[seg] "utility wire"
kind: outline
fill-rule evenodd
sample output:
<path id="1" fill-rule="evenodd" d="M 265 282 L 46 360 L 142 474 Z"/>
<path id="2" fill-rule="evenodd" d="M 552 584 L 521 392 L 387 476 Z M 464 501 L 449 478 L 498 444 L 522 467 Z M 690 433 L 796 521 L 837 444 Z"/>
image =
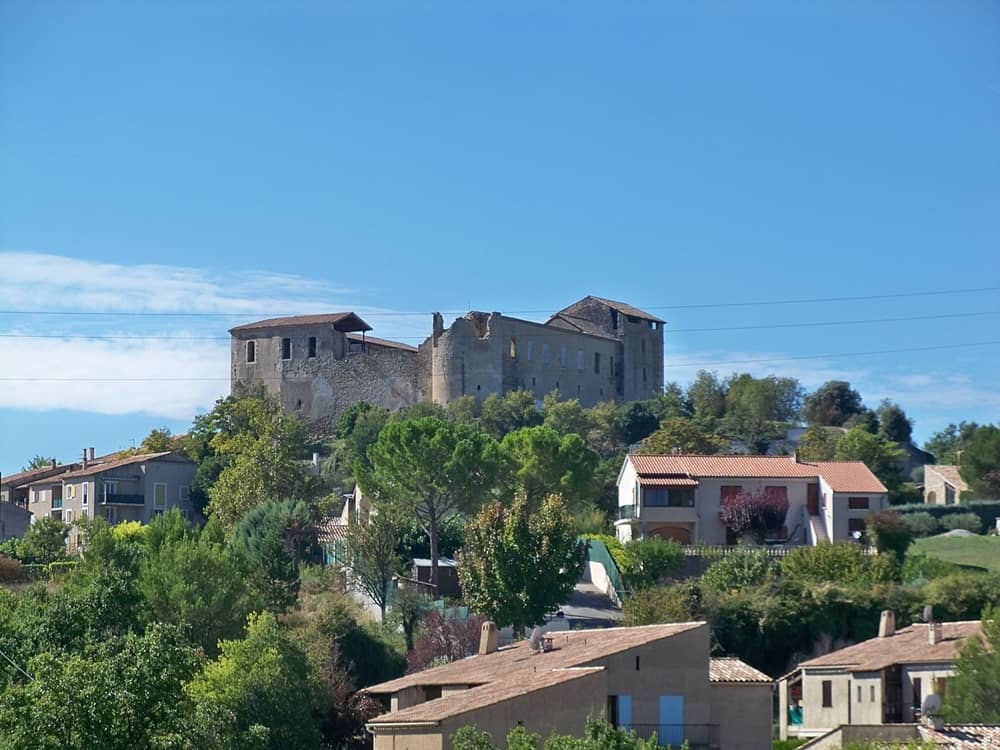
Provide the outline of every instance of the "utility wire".
<path id="1" fill-rule="evenodd" d="M 23 669 L 15 662 L 0 648 L 0 655 L 9 663 L 19 672 L 29 679 L 28 680 L 33 682 L 34 678 Z"/>
<path id="2" fill-rule="evenodd" d="M 1000 310 L 991 310 L 916 316 L 785 323 L 772 323 L 741 326 L 729 326 L 673 329 L 664 327 L 664 333 L 714 332 L 819 327 L 897 322 L 906 322 L 1000 315 Z M 0 338 L 27 339 L 80 339 L 103 340 L 173 340 L 196 341 L 229 341 L 231 336 L 144 335 L 126 334 L 46 334 L 0 333 Z M 540 337 L 547 335 L 563 335 L 573 329 L 554 328 L 549 331 L 539 330 L 536 335 Z M 429 336 L 394 336 L 398 340 L 424 340 Z"/>
<path id="3" fill-rule="evenodd" d="M 714 367 L 733 364 L 758 364 L 811 359 L 831 359 L 901 353 L 970 348 L 1000 344 L 1000 339 L 976 342 L 878 350 L 780 357 L 756 359 L 726 360 L 711 362 L 666 362 L 664 367 L 673 368 L 698 366 L 703 367 Z M 152 377 L 106 378 L 66 377 L 59 378 L 43 377 L 26 378 L 8 377 L 0 377 L 0 382 L 215 382 L 228 381 L 232 378 L 228 377 Z"/>
<path id="4" fill-rule="evenodd" d="M 895 293 L 876 295 L 860 295 L 835 297 L 801 298 L 715 303 L 678 304 L 643 306 L 645 310 L 675 310 L 767 306 L 906 298 L 1000 291 L 1000 286 Z M 0 310 L 0 315 L 17 315 L 139 317 L 215 317 L 236 318 L 256 316 L 270 318 L 305 314 L 295 313 L 277 315 L 272 312 L 267 313 L 237 312 L 116 311 L 4 310 Z M 426 316 L 436 312 L 444 314 L 465 314 L 468 310 L 408 311 L 366 311 L 361 307 L 356 312 L 374 317 Z M 508 315 L 519 314 L 552 314 L 550 309 L 512 310 L 503 313 Z"/>

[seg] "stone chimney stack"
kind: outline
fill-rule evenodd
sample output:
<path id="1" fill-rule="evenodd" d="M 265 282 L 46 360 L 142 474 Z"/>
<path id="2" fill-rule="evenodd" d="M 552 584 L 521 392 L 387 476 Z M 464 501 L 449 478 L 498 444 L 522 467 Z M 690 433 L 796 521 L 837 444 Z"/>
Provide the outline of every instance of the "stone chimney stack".
<path id="1" fill-rule="evenodd" d="M 57 462 L 55 458 L 51 459 L 51 468 L 54 469 L 56 468 L 57 464 Z"/>
<path id="2" fill-rule="evenodd" d="M 89 459 L 92 463 L 95 459 L 95 448 L 90 446 L 89 451 Z"/>
<path id="3" fill-rule="evenodd" d="M 87 451 L 85 447 L 82 451 L 82 468 L 84 469 L 88 468 L 88 460 Z"/>
<path id="4" fill-rule="evenodd" d="M 889 610 L 883 610 L 881 613 L 879 630 L 878 635 L 879 638 L 884 638 L 892 636 L 895 632 L 895 616 L 893 611 Z"/>
<path id="5" fill-rule="evenodd" d="M 929 645 L 935 645 L 942 640 L 942 628 L 941 623 L 937 622 L 928 623 L 928 641 Z"/>
<path id="6" fill-rule="evenodd" d="M 496 624 L 491 621 L 487 621 L 482 624 L 480 643 L 478 651 L 479 655 L 486 655 L 497 651 L 498 647 L 498 630 Z"/>

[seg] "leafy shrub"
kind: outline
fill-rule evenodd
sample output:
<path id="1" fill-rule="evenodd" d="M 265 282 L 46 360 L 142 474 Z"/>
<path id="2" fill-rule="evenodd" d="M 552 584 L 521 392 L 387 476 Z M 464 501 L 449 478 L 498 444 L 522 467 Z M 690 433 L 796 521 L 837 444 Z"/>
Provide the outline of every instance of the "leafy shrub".
<path id="1" fill-rule="evenodd" d="M 900 514 L 890 510 L 886 510 L 869 514 L 866 521 L 868 536 L 880 554 L 885 553 L 890 553 L 894 555 L 897 561 L 901 563 L 904 557 L 906 550 L 912 542 L 913 538 L 906 525 L 902 522 Z"/>
<path id="2" fill-rule="evenodd" d="M 974 513 L 956 513 L 945 516 L 941 521 L 941 526 L 948 530 L 963 529 L 975 533 L 981 533 L 983 525 L 979 516 Z"/>
<path id="3" fill-rule="evenodd" d="M 646 588 L 655 585 L 663 579 L 679 571 L 684 564 L 684 550 L 678 542 L 657 537 L 649 537 L 631 541 L 624 545 L 624 550 L 627 561 L 627 570 L 623 572 L 623 580 L 629 588 L 636 589 Z"/>
<path id="4" fill-rule="evenodd" d="M 777 570 L 777 565 L 765 550 L 748 548 L 737 550 L 714 563 L 708 568 L 702 577 L 702 582 L 707 588 L 720 592 L 745 588 L 762 582 Z"/>
<path id="5" fill-rule="evenodd" d="M 941 559 L 911 550 L 906 557 L 902 569 L 902 580 L 904 584 L 925 581 L 961 572 L 961 566 Z"/>
<path id="6" fill-rule="evenodd" d="M 783 558 L 780 563 L 783 576 L 800 583 L 851 583 L 855 584 L 888 583 L 893 579 L 885 580 L 890 571 L 885 567 L 886 560 L 873 564 L 880 556 L 873 557 L 866 555 L 860 547 L 852 543 L 834 543 L 824 542 L 812 547 L 799 547 Z"/>
<path id="7" fill-rule="evenodd" d="M 20 562 L 17 560 L 0 554 L 0 584 L 17 582 L 22 580 L 24 576 Z"/>
<path id="8" fill-rule="evenodd" d="M 921 511 L 911 513 L 901 514 L 902 522 L 915 538 L 930 536 L 936 533 L 940 526 L 940 522 L 932 514 Z"/>
<path id="9" fill-rule="evenodd" d="M 963 501 L 960 505 L 927 505 L 922 503 L 902 506 L 896 506 L 892 509 L 904 515 L 915 513 L 926 512 L 940 520 L 949 515 L 964 513 L 975 513 L 980 519 L 985 529 L 993 526 L 996 517 L 1000 516 L 1000 501 L 988 500 L 975 500 L 967 502 Z"/>
<path id="10" fill-rule="evenodd" d="M 629 560 L 622 542 L 615 536 L 607 534 L 582 534 L 582 539 L 589 539 L 601 541 L 604 544 L 623 577 L 629 568 Z"/>
<path id="11" fill-rule="evenodd" d="M 701 589 L 698 583 L 692 580 L 667 586 L 640 589 L 625 599 L 623 606 L 622 625 L 631 626 L 690 621 L 696 619 L 702 613 L 703 601 Z"/>
<path id="12" fill-rule="evenodd" d="M 924 601 L 933 606 L 935 618 L 942 621 L 978 619 L 986 605 L 1000 601 L 1000 575 L 964 571 L 931 580 L 923 588 Z"/>

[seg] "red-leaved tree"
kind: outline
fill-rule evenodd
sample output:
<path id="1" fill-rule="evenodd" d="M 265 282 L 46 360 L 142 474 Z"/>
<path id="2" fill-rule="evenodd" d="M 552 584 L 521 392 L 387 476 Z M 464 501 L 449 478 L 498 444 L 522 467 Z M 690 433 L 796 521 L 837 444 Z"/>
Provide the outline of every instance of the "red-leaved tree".
<path id="1" fill-rule="evenodd" d="M 784 523 L 789 505 L 786 497 L 776 493 L 770 494 L 763 490 L 752 490 L 738 492 L 723 499 L 720 514 L 721 522 L 740 537 L 748 536 L 758 543 L 762 543 L 767 533 L 780 529 Z"/>
<path id="2" fill-rule="evenodd" d="M 426 616 L 420 628 L 413 649 L 407 656 L 407 673 L 417 672 L 426 668 L 471 656 L 477 652 L 484 618 L 475 614 L 465 619 L 442 616 L 441 612 L 433 611 Z"/>

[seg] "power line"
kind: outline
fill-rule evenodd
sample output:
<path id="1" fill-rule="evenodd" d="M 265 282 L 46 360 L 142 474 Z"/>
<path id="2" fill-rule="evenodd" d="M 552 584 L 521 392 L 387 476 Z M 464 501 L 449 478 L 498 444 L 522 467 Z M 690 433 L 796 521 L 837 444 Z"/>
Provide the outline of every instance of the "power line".
<path id="1" fill-rule="evenodd" d="M 892 293 L 888 294 L 766 300 L 714 303 L 643 305 L 644 310 L 671 310 L 766 306 L 891 299 L 978 293 L 1000 290 L 1000 286 Z M 283 317 L 305 313 L 289 313 L 277 315 L 273 313 L 233 312 L 121 311 L 70 311 L 48 310 L 0 310 L 0 315 L 17 315 L 135 317 L 212 317 L 235 318 L 255 316 L 264 317 Z M 405 311 L 366 311 L 362 308 L 355 311 L 373 317 L 391 317 L 424 316 L 439 312 L 443 314 L 464 314 L 470 310 Z M 552 309 L 534 309 L 530 310 L 511 310 L 504 313 L 508 315 L 519 314 L 552 314 Z"/>
<path id="2" fill-rule="evenodd" d="M 23 669 L 15 662 L 2 650 L 0 650 L 0 655 L 9 663 L 19 672 L 29 679 L 28 680 L 33 682 L 34 678 Z"/>
<path id="3" fill-rule="evenodd" d="M 1000 310 L 912 316 L 785 323 L 772 323 L 741 326 L 728 326 L 672 329 L 664 327 L 664 333 L 715 332 L 836 326 L 843 325 L 874 324 L 892 322 L 906 322 L 1000 315 Z M 103 340 L 168 340 L 191 341 L 229 341 L 231 336 L 144 335 L 126 334 L 44 334 L 0 333 L 0 338 L 27 339 L 80 339 Z M 555 335 L 561 336 L 568 332 L 574 332 L 570 329 L 554 328 L 549 331 L 537 330 L 536 336 Z M 420 336 L 394 336 L 399 340 L 423 340 L 429 337 L 421 334 Z"/>
<path id="4" fill-rule="evenodd" d="M 666 368 L 693 367 L 710 367 L 734 364 L 756 364 L 813 359 L 831 359 L 901 353 L 970 348 L 1000 344 L 1000 340 L 982 341 L 964 343 L 853 352 L 834 353 L 753 359 L 729 360 L 710 362 L 691 362 L 665 363 Z M 215 382 L 228 381 L 232 378 L 228 377 L 135 377 L 131 378 L 39 377 L 30 378 L 0 377 L 0 382 Z"/>
<path id="5" fill-rule="evenodd" d="M 812 359 L 828 359 L 861 356 L 929 351 L 977 347 L 1000 344 L 1000 339 L 987 341 L 927 346 L 854 352 L 808 355 L 802 355 L 771 358 L 755 359 L 730 360 L 711 362 L 692 362 L 666 363 L 665 367 L 670 368 L 699 366 L 707 367 L 734 364 L 745 364 L 766 363 Z"/>

